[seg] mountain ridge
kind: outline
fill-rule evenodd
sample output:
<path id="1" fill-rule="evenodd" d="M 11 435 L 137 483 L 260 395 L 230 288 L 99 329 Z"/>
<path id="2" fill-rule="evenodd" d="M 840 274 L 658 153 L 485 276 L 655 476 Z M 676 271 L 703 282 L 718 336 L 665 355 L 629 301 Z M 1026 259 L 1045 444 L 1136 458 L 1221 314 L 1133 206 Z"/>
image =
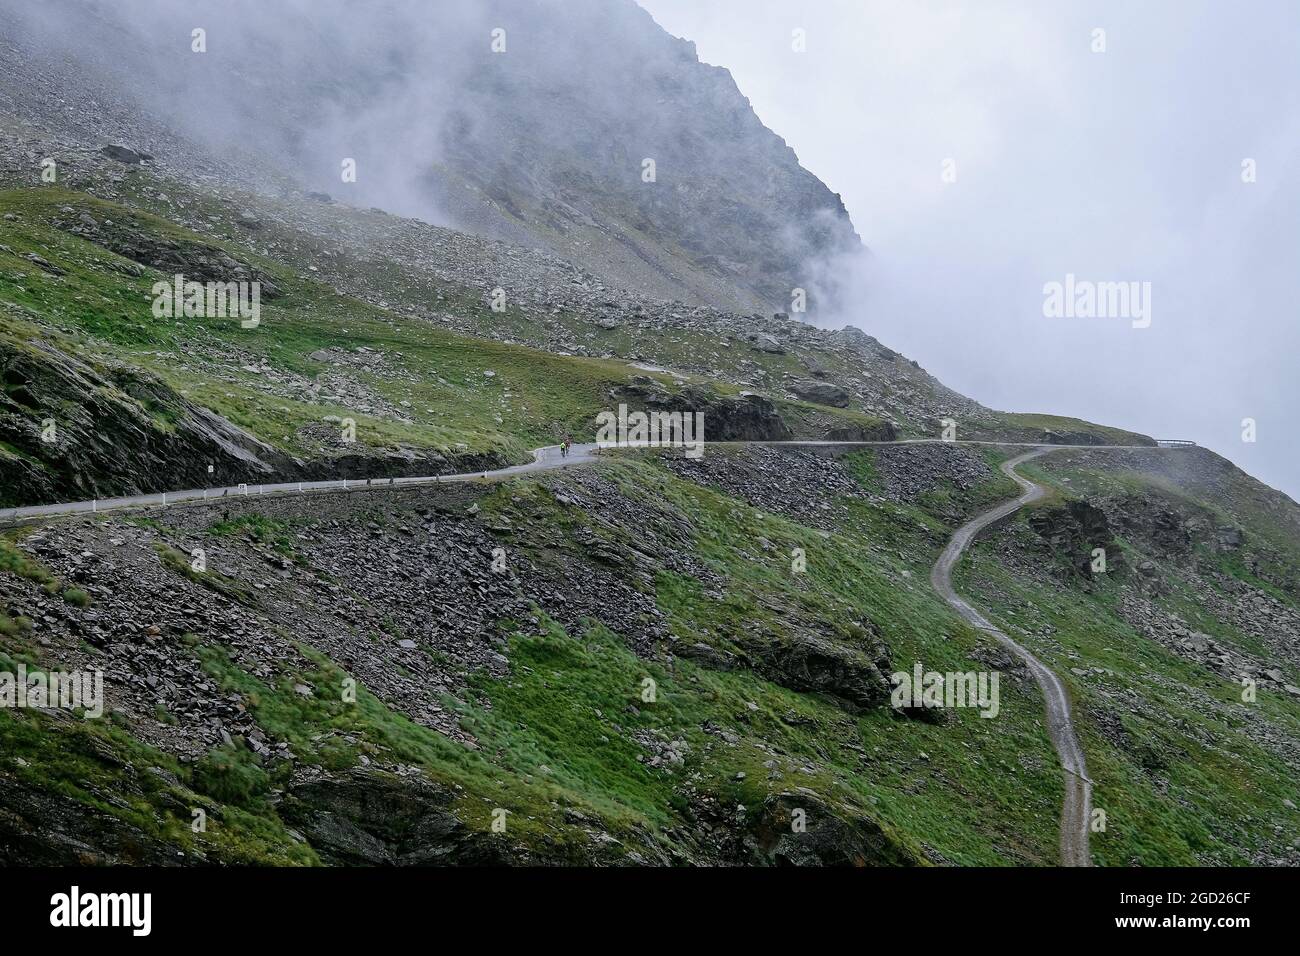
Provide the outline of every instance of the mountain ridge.
<path id="1" fill-rule="evenodd" d="M 0 670 L 103 672 L 106 720 L 59 708 L 0 707 L 0 862 L 21 864 L 468 865 L 1051 865 L 1059 862 L 1060 773 L 1032 674 L 986 633 L 953 613 L 926 579 L 955 530 L 1018 492 L 1002 469 L 1016 441 L 1067 445 L 1020 467 L 1046 494 L 977 541 L 953 575 L 955 588 L 1062 679 L 1107 825 L 1090 835 L 1093 862 L 1106 865 L 1300 864 L 1300 536 L 1300 507 L 1206 449 L 1161 450 L 1149 436 L 1058 416 L 997 412 L 957 393 L 861 329 L 822 330 L 770 305 L 738 302 L 735 269 L 713 276 L 684 253 L 650 257 L 685 276 L 667 295 L 635 288 L 580 242 L 561 254 L 396 216 L 297 171 L 180 140 L 79 59 L 29 55 L 5 32 L 0 56 L 0 506 L 310 477 L 362 479 L 494 470 L 564 438 L 589 439 L 597 414 L 615 408 L 704 414 L 708 454 L 619 448 L 581 465 L 484 481 L 276 496 L 230 494 L 138 512 L 69 515 L 0 529 Z M 915 669 L 1001 675 L 999 713 L 891 707 L 889 679 Z M 154 287 L 180 274 L 267 282 L 259 321 L 153 309 Z M 497 177 L 512 203 L 547 177 L 508 155 Z M 468 19 L 477 58 L 492 56 L 481 22 Z M 164 34 L 188 57 L 189 27 Z M 671 207 L 654 233 L 676 243 Z M 691 228 L 729 227 L 726 215 L 709 215 Z M 831 444 L 766 445 L 792 436 Z M 568 113 L 552 135 L 586 121 Z"/>
<path id="2" fill-rule="evenodd" d="M 363 45 L 328 23 L 347 23 L 346 7 L 285 12 L 284 36 L 307 33 L 314 47 L 264 50 L 268 14 L 249 3 L 213 26 L 206 53 L 190 51 L 190 26 L 208 20 L 202 2 L 124 8 L 82 0 L 59 0 L 47 10 L 13 9 L 6 30 L 11 53 L 46 43 L 59 49 L 57 97 L 91 93 L 129 115 L 154 115 L 153 124 L 135 131 L 135 147 L 179 163 L 222 164 L 265 189 L 279 179 L 370 205 L 550 249 L 634 290 L 746 310 L 787 311 L 795 288 L 804 288 L 817 308 L 819 260 L 861 247 L 840 198 L 800 165 L 792 148 L 759 121 L 727 70 L 699 62 L 692 43 L 669 36 L 632 0 L 456 4 L 435 9 L 401 3 L 371 24 L 371 38 Z M 49 37 L 48 18 L 57 16 L 86 25 L 75 35 Z M 111 41 L 112 63 L 87 49 L 99 34 Z M 32 65 L 11 59 L 15 83 L 31 77 Z M 340 160 L 356 163 L 356 181 L 340 182 Z M 502 53 L 492 52 L 493 30 L 505 30 Z M 303 49 L 329 49 L 328 58 L 306 56 Z M 81 125 L 80 136 L 102 120 L 94 115 Z M 654 181 L 645 182 L 647 159 L 654 162 Z"/>

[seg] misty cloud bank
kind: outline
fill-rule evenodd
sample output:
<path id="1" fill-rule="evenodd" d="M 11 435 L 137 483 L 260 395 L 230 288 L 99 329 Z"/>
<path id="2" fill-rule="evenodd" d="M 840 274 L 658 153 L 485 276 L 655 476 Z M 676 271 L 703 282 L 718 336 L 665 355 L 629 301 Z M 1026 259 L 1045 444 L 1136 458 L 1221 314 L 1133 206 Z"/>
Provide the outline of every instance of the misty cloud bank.
<path id="1" fill-rule="evenodd" d="M 872 255 L 868 270 L 846 270 L 839 278 L 854 289 L 842 317 L 919 361 L 947 384 L 993 407 L 1067 414 L 1208 445 L 1271 484 L 1300 497 L 1300 450 L 1291 431 L 1300 403 L 1300 315 L 1300 8 L 1280 0 L 1239 6 L 1204 2 L 916 3 L 844 0 L 808 4 L 773 0 L 639 0 L 667 30 L 696 39 L 703 59 L 729 67 L 762 119 L 787 138 L 805 165 L 841 194 Z M 1082 280 L 1151 282 L 1151 324 L 1143 329 L 1122 318 L 1045 317 L 1043 286 L 1071 274 Z M 1241 442 L 1242 419 L 1257 420 L 1258 442 Z M 806 30 L 807 53 L 791 52 L 791 30 Z M 1092 53 L 1093 29 L 1106 29 L 1106 52 Z M 1241 181 L 1245 158 L 1256 160 L 1256 182 Z M 942 181 L 945 159 L 955 160 L 956 182 Z"/>
<path id="2" fill-rule="evenodd" d="M 740 308 L 787 309 L 799 265 L 829 250 L 861 246 L 839 199 L 799 165 L 784 141 L 761 125 L 725 69 L 699 64 L 693 44 L 668 35 L 632 0 L 393 0 L 375 5 L 339 0 L 137 0 L 54 0 L 41 8 L 5 3 L 56 62 L 91 64 L 117 96 L 129 97 L 215 156 L 290 176 L 310 189 L 443 225 L 460 227 L 564 254 L 633 289 Z M 340 189 L 340 163 L 355 160 L 357 180 Z M 190 39 L 201 28 L 205 52 L 196 56 Z M 643 179 L 648 163 L 656 177 L 652 186 Z"/>
<path id="3" fill-rule="evenodd" d="M 1066 413 L 1159 436 L 1196 439 L 1294 495 L 1300 493 L 1300 454 L 1289 432 L 1300 394 L 1295 375 L 1300 301 L 1300 8 L 1277 0 L 1240 9 L 1204 2 L 943 3 L 925 5 L 900 0 L 4 0 L 6 36 L 36 33 L 53 64 L 92 63 L 106 100 L 132 98 L 207 151 L 255 167 L 261 163 L 323 192 L 339 193 L 339 160 L 352 157 L 361 172 L 346 201 L 546 247 L 662 294 L 716 300 L 740 284 L 747 295 L 736 307 L 787 309 L 792 285 L 814 291 L 811 320 L 828 326 L 852 322 L 918 361 L 949 385 L 995 408 Z M 1141 324 L 1124 315 L 1050 314 L 1044 288 L 1074 280 L 1089 284 L 1135 283 L 1150 290 Z M 808 168 L 842 194 L 871 257 L 824 258 L 833 249 L 857 246 L 838 199 L 796 166 L 785 136 Z M 643 156 L 658 157 L 663 189 L 647 193 L 638 178 Z M 650 14 L 670 31 L 697 42 L 705 59 L 732 72 L 695 64 L 695 46 L 652 29 Z M 198 25 L 216 54 L 193 56 L 188 43 Z M 491 30 L 505 28 L 509 54 L 492 60 Z M 1254 419 L 1258 441 L 1241 441 L 1243 419 Z M 792 50 L 792 30 L 806 31 L 806 53 Z M 825 289 L 837 289 L 842 308 L 827 312 Z M 1244 160 L 1254 161 L 1255 182 L 1242 182 Z M 1095 52 L 1095 30 L 1105 29 L 1105 52 Z"/>

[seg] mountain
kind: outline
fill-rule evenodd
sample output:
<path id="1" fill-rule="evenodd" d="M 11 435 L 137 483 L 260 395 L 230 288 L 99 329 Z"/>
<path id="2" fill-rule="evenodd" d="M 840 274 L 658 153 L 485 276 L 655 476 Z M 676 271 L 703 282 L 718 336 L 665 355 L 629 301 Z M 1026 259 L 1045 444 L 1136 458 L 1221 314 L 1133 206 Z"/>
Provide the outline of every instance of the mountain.
<path id="1" fill-rule="evenodd" d="M 1038 865 L 1058 862 L 1062 780 L 1032 673 L 986 633 L 960 619 L 927 583 L 932 564 L 963 522 L 1018 494 L 1000 468 L 1021 441 L 1066 445 L 1020 468 L 1049 493 L 983 536 L 954 575 L 959 590 L 1056 673 L 1069 693 L 1104 826 L 1090 836 L 1093 861 L 1111 866 L 1300 863 L 1300 506 L 1205 449 L 1168 449 L 1123 428 L 980 406 L 860 329 L 825 330 L 772 313 L 809 256 L 856 239 L 837 202 L 750 113 L 732 84 L 628 3 L 444 7 L 428 22 L 400 3 L 373 30 L 312 4 L 247 5 L 207 25 L 208 54 L 191 54 L 192 7 L 147 3 L 33 7 L 6 3 L 0 37 L 0 508 L 242 484 L 248 493 L 30 522 L 0 510 L 0 675 L 40 669 L 104 674 L 105 720 L 58 708 L 0 708 L 0 863 L 426 864 L 431 863 Z M 616 408 L 704 414 L 707 454 L 622 449 L 560 467 L 469 482 L 399 486 L 383 479 L 498 470 L 569 434 L 581 443 Z M 891 707 L 891 675 L 924 670 L 1001 675 L 999 714 Z M 158 307 L 175 276 L 261 284 L 259 321 Z M 833 235 L 782 232 L 784 204 L 830 215 Z M 654 131 L 660 192 L 641 193 L 639 126 Z M 259 496 L 261 484 L 348 478 L 348 489 Z M 415 94 L 433 50 L 450 96 Z M 361 117 L 368 154 L 339 138 L 339 120 Z M 357 183 L 337 181 L 338 156 L 358 158 Z M 898 442 L 939 437 L 948 418 L 959 442 Z M 490 53 L 499 18 L 508 52 Z M 691 164 L 689 189 L 670 171 Z"/>
<path id="2" fill-rule="evenodd" d="M 700 63 L 692 43 L 669 36 L 632 0 L 502 0 L 432 4 L 403 0 L 368 13 L 364 30 L 354 29 L 355 9 L 344 0 L 278 5 L 273 14 L 253 0 L 226 5 L 217 19 L 204 2 L 122 4 L 84 0 L 61 0 L 39 9 L 12 3 L 5 22 L 15 84 L 94 107 L 85 117 L 69 116 L 82 135 L 109 135 L 124 120 L 136 147 L 170 163 L 218 162 L 263 185 L 271 174 L 345 201 L 538 247 L 581 263 L 624 289 L 743 310 L 789 311 L 795 287 L 818 299 L 822 260 L 862 248 L 839 197 L 803 168 L 785 142 L 762 125 L 726 70 Z M 192 29 L 205 29 L 205 52 L 193 52 Z M 355 181 L 343 182 L 343 160 L 355 161 Z"/>

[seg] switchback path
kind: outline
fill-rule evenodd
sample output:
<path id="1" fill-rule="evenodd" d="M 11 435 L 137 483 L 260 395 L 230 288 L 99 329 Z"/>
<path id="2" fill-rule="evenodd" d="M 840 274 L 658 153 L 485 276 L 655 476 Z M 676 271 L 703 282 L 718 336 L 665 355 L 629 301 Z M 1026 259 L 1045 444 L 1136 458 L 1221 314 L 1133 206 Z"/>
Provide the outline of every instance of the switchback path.
<path id="1" fill-rule="evenodd" d="M 941 597 L 972 625 L 990 634 L 1025 662 L 1045 695 L 1048 732 L 1061 762 L 1066 782 L 1061 821 L 1060 863 L 1069 866 L 1091 866 L 1088 837 L 1092 786 L 1074 728 L 1069 698 L 1058 676 L 1028 650 L 1001 631 L 954 591 L 951 572 L 978 532 L 1044 496 L 1045 489 L 1014 472 L 1018 464 L 1051 451 L 1065 449 L 1113 449 L 1154 450 L 1157 446 L 1135 445 L 1076 445 L 994 441 L 956 441 L 948 443 L 1027 448 L 1025 452 L 1003 463 L 1000 469 L 1023 489 L 1021 496 L 985 512 L 957 530 L 933 568 L 930 581 Z M 317 492 L 379 490 L 452 482 L 499 479 L 593 462 L 600 448 L 594 444 L 573 445 L 566 457 L 557 445 L 534 449 L 532 462 L 490 471 L 437 476 L 363 480 L 342 480 L 251 484 L 209 489 L 195 489 L 0 510 L 0 525 L 67 515 L 159 507 L 182 503 L 271 495 L 299 495 Z M 801 446 L 873 446 L 944 443 L 942 439 L 905 439 L 893 441 L 852 442 L 821 440 L 756 442 L 738 443 Z"/>
<path id="2" fill-rule="evenodd" d="M 1057 675 L 1028 650 L 992 624 L 956 592 L 951 581 L 952 570 L 980 531 L 1044 496 L 1045 488 L 1022 477 L 1014 470 L 1016 466 L 1060 446 L 1047 446 L 1033 449 L 1002 463 L 1001 470 L 1022 488 L 1021 495 L 978 516 L 957 530 L 934 566 L 931 575 L 932 585 L 944 600 L 972 625 L 988 633 L 1014 653 L 1028 666 L 1044 695 L 1049 736 L 1058 754 L 1064 774 L 1065 789 L 1060 828 L 1060 863 L 1064 866 L 1090 866 L 1089 836 L 1092 784 L 1087 775 L 1085 759 L 1074 728 L 1069 696 Z"/>

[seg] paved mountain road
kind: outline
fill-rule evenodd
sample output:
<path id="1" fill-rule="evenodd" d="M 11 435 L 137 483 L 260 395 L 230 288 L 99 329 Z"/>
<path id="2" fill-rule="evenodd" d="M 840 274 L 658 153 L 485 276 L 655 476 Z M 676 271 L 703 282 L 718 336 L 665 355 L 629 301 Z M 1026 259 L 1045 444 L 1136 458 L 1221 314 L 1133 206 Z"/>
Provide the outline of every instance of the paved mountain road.
<path id="1" fill-rule="evenodd" d="M 132 508 L 163 507 L 184 502 L 259 495 L 304 494 L 309 492 L 377 490 L 447 482 L 500 479 L 533 472 L 550 470 L 593 461 L 599 449 L 597 443 L 573 444 L 567 457 L 562 456 L 558 445 L 541 447 L 533 451 L 534 461 L 490 471 L 436 476 L 420 476 L 389 479 L 354 480 L 348 479 L 298 482 L 252 483 L 236 486 L 183 490 L 74 502 L 0 509 L 0 525 L 35 519 L 82 513 L 94 513 Z M 905 439 L 893 441 L 873 441 L 855 442 L 818 440 L 724 443 L 717 444 L 761 444 L 803 446 L 883 446 L 905 444 L 936 444 L 940 443 L 1052 449 L 1079 449 L 1152 448 L 1153 446 L 1093 445 L 1045 445 L 1021 442 L 967 441 L 944 442 L 940 439 Z"/>
<path id="2" fill-rule="evenodd" d="M 966 621 L 987 632 L 1024 661 L 1044 693 L 1049 736 L 1060 758 L 1066 782 L 1061 821 L 1060 861 L 1063 866 L 1090 866 L 1089 837 L 1092 786 L 1073 724 L 1069 698 L 1058 676 L 1026 649 L 997 628 L 953 590 L 950 573 L 978 532 L 1045 495 L 1044 489 L 1015 473 L 1015 465 L 1058 449 L 1151 449 L 1155 446 L 1095 445 L 1047 445 L 1023 442 L 959 441 L 952 443 L 1026 448 L 1030 450 L 1003 463 L 1001 470 L 1024 490 L 1021 496 L 985 512 L 957 530 L 932 569 L 932 586 Z M 14 508 L 0 510 L 0 525 L 66 515 L 167 506 L 174 504 L 264 495 L 289 495 L 323 492 L 378 490 L 448 482 L 493 480 L 594 462 L 598 448 L 597 444 L 573 445 L 568 456 L 562 456 L 559 445 L 535 449 L 533 461 L 488 472 L 392 479 L 319 481 L 257 484 L 139 495 L 100 500 Z M 943 442 L 939 439 L 912 439 L 897 441 L 846 442 L 819 440 L 754 443 L 761 444 L 805 446 L 925 444 Z"/>
<path id="3" fill-rule="evenodd" d="M 259 484 L 255 483 L 234 486 L 155 493 L 96 500 L 23 507 L 0 510 L 0 525 L 28 520 L 75 514 L 106 512 L 133 508 L 164 507 L 185 502 L 216 501 L 233 498 L 272 495 L 293 495 L 314 492 L 353 492 L 398 488 L 437 483 L 482 480 L 496 480 L 539 471 L 544 471 L 592 461 L 596 445 L 574 445 L 567 457 L 561 455 L 560 446 L 547 446 L 533 451 L 534 461 L 490 471 L 437 476 L 404 477 L 389 479 L 353 480 L 349 479 Z"/>

